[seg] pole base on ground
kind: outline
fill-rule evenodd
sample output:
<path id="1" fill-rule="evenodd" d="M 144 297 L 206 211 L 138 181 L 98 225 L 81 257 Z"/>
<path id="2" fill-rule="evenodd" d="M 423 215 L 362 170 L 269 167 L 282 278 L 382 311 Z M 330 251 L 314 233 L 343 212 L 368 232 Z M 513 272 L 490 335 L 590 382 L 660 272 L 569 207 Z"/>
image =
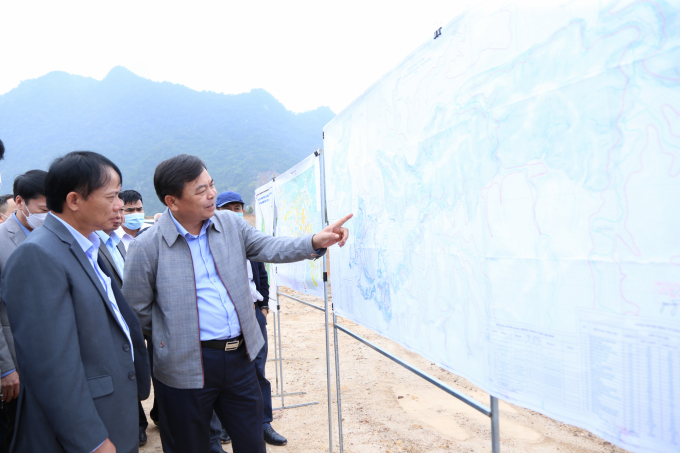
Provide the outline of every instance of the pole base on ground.
<path id="1" fill-rule="evenodd" d="M 316 402 L 308 402 L 310 403 L 305 403 L 293 405 L 291 405 L 283 407 L 278 407 L 271 409 L 273 410 L 277 410 L 288 409 L 306 406 L 314 405 L 318 405 L 320 403 Z"/>

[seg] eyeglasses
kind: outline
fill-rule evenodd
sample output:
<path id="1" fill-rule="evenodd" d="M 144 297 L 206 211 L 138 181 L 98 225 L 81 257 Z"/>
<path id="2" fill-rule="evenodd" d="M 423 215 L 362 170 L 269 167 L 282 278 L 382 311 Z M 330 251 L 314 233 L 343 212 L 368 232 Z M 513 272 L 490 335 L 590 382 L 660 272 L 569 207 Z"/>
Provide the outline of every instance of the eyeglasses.
<path id="1" fill-rule="evenodd" d="M 127 208 L 123 208 L 122 211 L 126 214 L 135 213 L 135 212 L 139 213 L 143 213 L 144 212 L 144 208 L 143 207 L 139 207 L 135 208 L 133 207 L 129 207 Z"/>

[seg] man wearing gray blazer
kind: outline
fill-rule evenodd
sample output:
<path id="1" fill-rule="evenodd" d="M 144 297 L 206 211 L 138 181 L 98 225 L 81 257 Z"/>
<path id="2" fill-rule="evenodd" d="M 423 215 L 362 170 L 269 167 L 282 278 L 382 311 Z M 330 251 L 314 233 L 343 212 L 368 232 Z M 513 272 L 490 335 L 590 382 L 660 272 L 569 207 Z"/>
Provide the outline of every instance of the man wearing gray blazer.
<path id="1" fill-rule="evenodd" d="M 260 233 L 231 211 L 215 212 L 216 190 L 203 162 L 196 156 L 180 155 L 159 163 L 155 171 L 154 184 L 158 197 L 168 208 L 154 227 L 131 242 L 126 259 L 124 294 L 139 317 L 143 328 L 152 331 L 155 390 L 158 401 L 170 425 L 177 451 L 203 453 L 209 450 L 209 427 L 213 409 L 232 438 L 234 453 L 262 453 L 266 451 L 263 435 L 263 401 L 253 362 L 264 344 L 260 328 L 255 316 L 246 267 L 248 260 L 280 263 L 318 258 L 332 244 L 344 245 L 349 233 L 342 225 L 351 215 L 313 235 L 298 238 L 272 237 Z"/>
<path id="2" fill-rule="evenodd" d="M 9 216 L 5 222 L 0 225 L 0 273 L 2 272 L 9 257 L 34 229 L 40 226 L 47 212 L 44 184 L 47 172 L 40 170 L 32 170 L 15 178 L 13 186 L 14 198 L 17 204 L 17 210 Z M 2 326 L 0 333 L 0 371 L 3 403 L 0 418 L 0 452 L 8 451 L 13 437 L 15 418 L 20 385 L 20 375 L 17 369 L 14 342 L 5 304 L 0 301 L 0 319 Z"/>
<path id="3" fill-rule="evenodd" d="M 15 436 L 11 448 L 12 452 L 138 452 L 138 423 L 137 400 L 148 397 L 150 386 L 148 359 L 139 321 L 129 306 L 98 253 L 99 238 L 93 231 L 110 229 L 122 205 L 118 195 L 122 179 L 119 169 L 111 161 L 96 153 L 78 151 L 54 160 L 45 179 L 46 202 L 50 211 L 41 227 L 36 229 L 10 256 L 3 270 L 0 285 L 2 300 L 6 305 L 15 343 L 17 364 L 21 377 Z"/>

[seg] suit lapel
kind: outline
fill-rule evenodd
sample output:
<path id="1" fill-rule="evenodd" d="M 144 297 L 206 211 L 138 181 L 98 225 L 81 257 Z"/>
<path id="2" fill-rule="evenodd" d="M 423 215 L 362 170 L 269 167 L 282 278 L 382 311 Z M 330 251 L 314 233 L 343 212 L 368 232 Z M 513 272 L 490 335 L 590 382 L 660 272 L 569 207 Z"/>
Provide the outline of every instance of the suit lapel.
<path id="1" fill-rule="evenodd" d="M 112 307 L 110 307 L 110 302 L 105 290 L 94 269 L 78 242 L 74 241 L 71 245 L 71 251 L 79 262 L 90 279 L 98 291 L 109 310 L 113 311 Z"/>
<path id="2" fill-rule="evenodd" d="M 117 247 L 122 257 L 124 261 L 126 257 L 126 250 L 122 241 L 123 240 L 119 241 L 116 247 Z"/>
<path id="3" fill-rule="evenodd" d="M 113 316 L 116 321 L 116 324 L 123 330 L 119 323 L 114 309 L 108 297 L 104 291 L 103 296 L 107 307 L 110 312 Z M 106 265 L 101 256 L 98 256 L 98 264 L 103 273 L 110 279 L 112 278 L 110 274 Z M 117 285 L 111 285 L 112 287 L 113 294 L 116 299 L 116 303 L 118 304 L 118 299 L 116 296 L 116 292 L 113 288 L 117 288 Z M 98 285 L 97 285 L 99 289 L 102 285 L 97 276 L 95 275 Z M 91 264 L 89 267 L 92 268 Z M 120 311 L 120 304 L 119 309 Z M 102 293 L 102 291 L 99 292 Z M 119 292 L 122 295 L 123 294 Z M 129 329 L 129 323 L 128 326 Z"/>
<path id="4" fill-rule="evenodd" d="M 8 218 L 7 222 L 7 230 L 12 241 L 17 247 L 27 238 L 24 232 L 18 224 L 13 215 Z"/>
<path id="5" fill-rule="evenodd" d="M 122 281 L 122 277 L 120 275 L 114 260 L 105 244 L 101 241 L 100 244 L 99 249 L 101 257 L 108 261 L 108 266 L 110 270 L 112 270 Z"/>
<path id="6" fill-rule="evenodd" d="M 113 315 L 117 325 L 122 329 L 119 325 L 112 306 L 103 286 L 93 267 L 79 243 L 62 223 L 50 214 L 45 219 L 43 226 L 54 233 L 61 240 L 69 245 L 71 252 L 82 267 L 84 271 L 88 276 L 99 293 L 108 311 Z M 106 271 L 102 270 L 107 275 Z"/>

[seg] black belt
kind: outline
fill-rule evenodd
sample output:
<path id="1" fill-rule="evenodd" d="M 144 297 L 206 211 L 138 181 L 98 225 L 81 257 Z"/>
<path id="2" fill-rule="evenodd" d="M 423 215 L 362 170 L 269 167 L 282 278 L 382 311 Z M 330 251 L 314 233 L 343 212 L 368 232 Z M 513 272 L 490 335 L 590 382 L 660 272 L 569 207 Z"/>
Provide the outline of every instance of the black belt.
<path id="1" fill-rule="evenodd" d="M 213 340 L 201 341 L 201 346 L 208 348 L 221 350 L 226 351 L 233 351 L 238 349 L 244 342 L 243 336 L 242 335 L 228 340 Z"/>

